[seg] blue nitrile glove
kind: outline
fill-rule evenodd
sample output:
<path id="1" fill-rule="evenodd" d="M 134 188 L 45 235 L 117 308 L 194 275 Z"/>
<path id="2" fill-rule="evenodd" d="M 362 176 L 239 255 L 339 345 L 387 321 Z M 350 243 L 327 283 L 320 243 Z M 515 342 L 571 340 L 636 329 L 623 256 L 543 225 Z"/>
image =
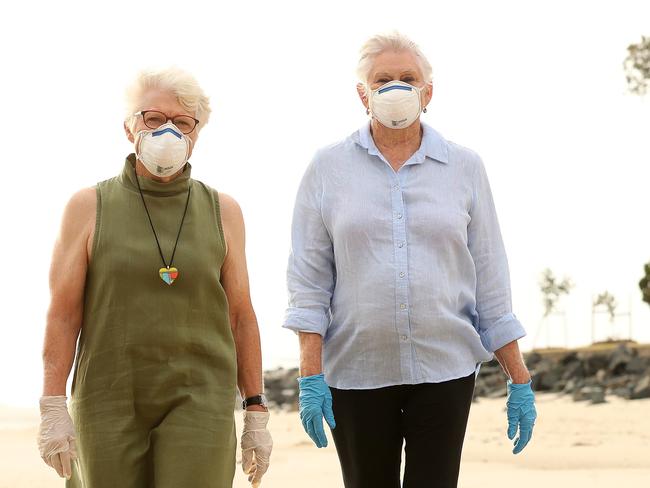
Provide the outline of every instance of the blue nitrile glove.
<path id="1" fill-rule="evenodd" d="M 315 443 L 318 448 L 327 447 L 327 438 L 323 426 L 323 416 L 332 430 L 336 427 L 332 407 L 332 399 L 331 392 L 324 379 L 324 373 L 320 374 L 298 378 L 300 392 L 299 393 L 299 404 L 300 416 L 304 429 Z"/>
<path id="2" fill-rule="evenodd" d="M 510 440 L 514 439 L 519 428 L 519 437 L 515 440 L 514 445 L 513 454 L 517 454 L 523 450 L 532 437 L 533 429 L 537 415 L 535 407 L 535 396 L 531 387 L 532 380 L 527 383 L 521 384 L 513 384 L 510 379 L 507 382 L 507 408 L 508 428 L 507 435 Z"/>

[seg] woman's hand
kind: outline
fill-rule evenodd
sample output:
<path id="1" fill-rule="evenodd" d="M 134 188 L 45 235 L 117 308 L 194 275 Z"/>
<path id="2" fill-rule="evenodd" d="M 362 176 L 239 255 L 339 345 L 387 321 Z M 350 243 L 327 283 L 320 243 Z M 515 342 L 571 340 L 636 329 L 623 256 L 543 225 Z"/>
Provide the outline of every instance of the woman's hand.
<path id="1" fill-rule="evenodd" d="M 244 425 L 241 438 L 242 458 L 242 468 L 245 474 L 249 475 L 248 480 L 254 488 L 260 486 L 262 477 L 269 467 L 271 454 L 273 443 L 270 433 L 266 427 L 270 413 L 262 411 L 244 410 Z"/>
<path id="2" fill-rule="evenodd" d="M 321 372 L 320 374 L 298 378 L 300 390 L 299 397 L 299 403 L 300 417 L 305 430 L 318 448 L 327 446 L 327 438 L 323 426 L 323 416 L 332 430 L 336 426 L 332 406 L 332 399 L 331 392 L 328 385 L 324 382 L 324 376 Z"/>
<path id="3" fill-rule="evenodd" d="M 519 350 L 517 341 L 512 341 L 494 352 L 497 359 L 508 377 L 507 386 L 507 407 L 508 429 L 507 434 L 510 440 L 515 439 L 513 454 L 517 454 L 521 452 L 531 439 L 534 425 L 537 416 L 535 406 L 535 396 L 531 387 L 532 382 L 529 371 L 525 365 L 521 354 Z M 514 438 L 519 430 L 519 437 Z"/>
<path id="4" fill-rule="evenodd" d="M 70 478 L 72 474 L 71 461 L 77 458 L 74 426 L 66 406 L 66 396 L 42 396 L 40 400 L 41 423 L 38 432 L 38 445 L 40 454 L 45 463 L 55 469 L 60 477 Z"/>
<path id="5" fill-rule="evenodd" d="M 532 437 L 533 429 L 537 415 L 535 405 L 535 397 L 531 387 L 532 380 L 525 383 L 513 383 L 510 379 L 507 382 L 507 407 L 508 429 L 507 434 L 509 439 L 513 440 L 519 430 L 519 437 L 515 438 L 513 454 L 518 454 L 524 449 Z"/>

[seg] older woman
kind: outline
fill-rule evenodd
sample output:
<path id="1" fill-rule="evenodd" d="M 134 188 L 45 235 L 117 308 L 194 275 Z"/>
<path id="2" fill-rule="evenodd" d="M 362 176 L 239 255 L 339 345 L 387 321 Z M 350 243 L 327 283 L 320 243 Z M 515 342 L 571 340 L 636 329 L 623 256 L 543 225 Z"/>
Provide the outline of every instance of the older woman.
<path id="1" fill-rule="evenodd" d="M 73 195 L 64 212 L 60 234 L 55 246 L 50 275 L 51 296 L 44 346 L 44 387 L 40 405 L 42 417 L 38 441 L 42 459 L 68 479 L 66 487 L 231 487 L 234 475 L 236 439 L 234 413 L 238 385 L 244 404 L 244 424 L 241 442 L 244 469 L 255 487 L 268 467 L 272 441 L 265 427 L 269 416 L 262 393 L 261 354 L 258 327 L 250 298 L 244 246 L 244 221 L 236 200 L 191 177 L 190 155 L 210 114 L 209 101 L 193 77 L 178 69 L 142 72 L 129 91 L 125 132 L 135 151 L 126 158 L 121 173 Z M 66 381 L 72 365 L 79 336 L 71 395 L 71 417 L 66 407 Z"/>
<path id="2" fill-rule="evenodd" d="M 305 429 L 319 448 L 327 445 L 322 418 L 331 426 L 346 488 L 376 487 L 399 488 L 402 442 L 406 447 L 404 487 L 456 487 L 461 453 L 475 380 L 480 364 L 496 356 L 508 376 L 508 436 L 515 441 L 514 453 L 520 453 L 530 438 L 536 414 L 529 376 L 516 343 L 526 332 L 512 311 L 508 264 L 485 168 L 478 154 L 443 138 L 439 133 L 419 120 L 432 96 L 431 66 L 416 45 L 398 33 L 373 37 L 361 48 L 358 93 L 371 121 L 345 139 L 318 151 L 301 181 L 294 210 L 291 253 L 288 268 L 289 306 L 283 326 L 299 333 L 301 352 L 300 377 L 300 415 Z"/>

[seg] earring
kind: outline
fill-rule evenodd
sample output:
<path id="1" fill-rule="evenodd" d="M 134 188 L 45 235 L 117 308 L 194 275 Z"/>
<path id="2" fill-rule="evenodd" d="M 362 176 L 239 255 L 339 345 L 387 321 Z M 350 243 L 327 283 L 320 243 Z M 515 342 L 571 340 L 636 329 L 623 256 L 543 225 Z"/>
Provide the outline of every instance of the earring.
<path id="1" fill-rule="evenodd" d="M 366 115 L 369 115 L 370 111 L 369 112 L 369 108 L 366 108 Z"/>
<path id="2" fill-rule="evenodd" d="M 425 113 L 427 113 L 427 109 L 425 106 L 423 109 L 424 114 Z"/>

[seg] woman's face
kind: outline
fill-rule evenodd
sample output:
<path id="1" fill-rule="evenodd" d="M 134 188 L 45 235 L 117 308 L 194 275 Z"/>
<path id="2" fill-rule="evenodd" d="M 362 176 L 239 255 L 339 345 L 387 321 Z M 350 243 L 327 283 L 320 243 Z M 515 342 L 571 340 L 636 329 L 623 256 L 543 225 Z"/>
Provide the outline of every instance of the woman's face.
<path id="1" fill-rule="evenodd" d="M 431 83 L 426 83 L 418 62 L 416 56 L 410 51 L 406 50 L 402 51 L 386 50 L 376 56 L 367 81 L 370 90 L 374 90 L 378 88 L 382 85 L 391 81 L 401 81 L 420 88 L 425 87 L 422 91 L 422 106 L 426 107 L 430 101 L 432 96 L 432 87 Z M 358 83 L 357 87 L 359 95 L 364 106 L 368 109 L 368 99 L 362 83 Z"/>
<path id="2" fill-rule="evenodd" d="M 195 114 L 186 110 L 179 102 L 174 94 L 169 91 L 156 88 L 146 90 L 141 96 L 140 110 L 154 110 L 162 113 L 171 118 L 180 115 L 195 117 Z M 138 132 L 142 130 L 152 130 L 145 125 L 141 115 L 136 115 L 132 130 L 125 121 L 124 127 L 128 138 L 130 142 L 135 144 L 135 137 Z M 191 141 L 188 159 L 191 156 L 194 145 L 198 137 L 198 124 L 190 133 L 185 134 Z"/>

